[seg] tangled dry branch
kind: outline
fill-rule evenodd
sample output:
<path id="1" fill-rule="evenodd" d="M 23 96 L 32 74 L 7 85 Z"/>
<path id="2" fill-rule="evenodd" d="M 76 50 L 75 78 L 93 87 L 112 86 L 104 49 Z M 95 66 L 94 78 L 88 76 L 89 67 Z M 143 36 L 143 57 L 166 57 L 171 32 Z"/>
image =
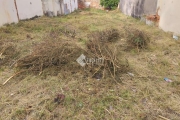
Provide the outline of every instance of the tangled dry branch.
<path id="1" fill-rule="evenodd" d="M 46 41 L 34 47 L 33 52 L 29 55 L 24 57 L 17 61 L 16 67 L 22 69 L 27 69 L 36 72 L 42 72 L 45 68 L 49 68 L 54 66 L 60 69 L 64 66 L 64 65 L 69 64 L 78 57 L 79 54 L 82 50 L 80 48 L 73 44 L 68 42 L 64 42 L 56 40 L 57 41 L 51 40 L 47 41 Z"/>
<path id="2" fill-rule="evenodd" d="M 124 62 L 117 57 L 118 52 L 116 48 L 117 47 L 110 43 L 114 42 L 113 41 L 117 40 L 119 35 L 118 30 L 113 29 L 108 31 L 108 30 L 95 33 L 92 33 L 89 38 L 89 42 L 86 43 L 86 45 L 87 49 L 83 49 L 77 46 L 75 42 L 69 41 L 65 41 L 57 39 L 44 41 L 44 42 L 39 44 L 35 46 L 32 53 L 18 60 L 16 64 L 16 67 L 20 69 L 26 69 L 29 71 L 35 72 L 36 73 L 40 73 L 47 68 L 50 68 L 55 67 L 59 69 L 65 69 L 68 65 L 69 69 L 69 73 L 73 68 L 74 70 L 77 66 L 81 66 L 76 62 L 76 60 L 81 54 L 85 54 L 87 56 L 85 57 L 94 58 L 101 58 L 103 59 L 103 63 L 99 64 L 94 62 L 90 65 L 95 64 L 92 69 L 92 65 L 91 67 L 91 73 L 92 77 L 97 73 L 103 74 L 103 78 L 105 75 L 109 75 L 114 78 L 115 81 L 116 77 L 116 76 L 127 71 L 128 69 L 128 62 L 126 61 Z M 105 70 L 109 72 L 106 74 Z M 57 33 L 53 33 L 54 36 Z M 52 37 L 52 35 L 48 37 Z"/>
<path id="3" fill-rule="evenodd" d="M 5 64 L 11 59 L 12 59 L 18 55 L 18 52 L 15 45 L 13 43 L 9 42 L 2 42 L 0 39 L 0 66 Z"/>
<path id="4" fill-rule="evenodd" d="M 132 47 L 136 47 L 138 49 L 142 49 L 147 48 L 149 43 L 150 43 L 150 39 L 148 35 L 147 36 L 147 32 L 146 34 L 145 32 L 138 29 L 130 28 L 125 28 L 127 35 L 127 43 Z"/>
<path id="5" fill-rule="evenodd" d="M 90 53 L 94 56 L 98 58 L 102 58 L 104 61 L 103 65 L 101 65 L 97 72 L 102 70 L 103 68 L 103 71 L 108 71 L 113 78 L 116 79 L 117 75 L 120 75 L 122 73 L 128 72 L 127 71 L 129 67 L 128 62 L 128 61 L 124 60 L 126 61 L 121 60 L 116 56 L 118 56 L 118 52 L 116 46 L 108 43 L 106 43 L 102 41 L 100 40 L 102 39 L 98 39 L 99 37 L 99 33 L 97 38 L 96 36 L 95 38 L 95 34 L 92 35 L 93 38 L 89 40 L 88 44 L 87 42 L 87 48 L 89 52 L 90 50 Z M 110 35 L 108 33 L 107 38 L 112 38 L 112 36 L 108 36 Z M 104 73 L 106 72 L 103 72 L 103 76 L 105 76 Z M 102 36 L 104 36 L 103 33 Z"/>

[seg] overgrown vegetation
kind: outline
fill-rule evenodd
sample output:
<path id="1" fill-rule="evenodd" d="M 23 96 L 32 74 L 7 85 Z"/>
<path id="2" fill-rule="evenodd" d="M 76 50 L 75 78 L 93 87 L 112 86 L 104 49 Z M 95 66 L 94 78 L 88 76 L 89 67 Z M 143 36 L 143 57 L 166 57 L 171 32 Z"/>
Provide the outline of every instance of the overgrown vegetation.
<path id="1" fill-rule="evenodd" d="M 63 29 L 51 32 L 50 33 L 50 34 L 44 38 L 46 42 L 43 42 L 35 46 L 31 54 L 19 59 L 16 63 L 16 69 L 17 67 L 20 71 L 25 69 L 26 71 L 31 72 L 38 74 L 42 74 L 42 72 L 46 69 L 47 69 L 53 68 L 56 73 L 60 72 L 62 70 L 66 70 L 69 72 L 75 71 L 75 69 L 80 69 L 78 64 L 77 64 L 76 60 L 81 54 L 85 54 L 88 58 L 99 59 L 103 61 L 98 61 L 102 63 L 96 63 L 97 61 L 91 61 L 86 60 L 88 66 L 89 65 L 86 69 L 90 69 L 89 76 L 95 77 L 94 76 L 96 73 L 101 74 L 103 77 L 108 75 L 104 72 L 107 71 L 112 78 L 116 81 L 116 74 L 120 75 L 120 73 L 126 73 L 128 69 L 128 61 L 124 62 L 118 58 L 117 57 L 118 53 L 117 49 L 115 45 L 112 45 L 113 42 L 117 41 L 120 36 L 119 33 L 120 32 L 116 29 L 111 29 L 102 31 L 94 32 L 88 35 L 88 41 L 85 45 L 84 49 L 71 40 L 72 36 L 67 35 L 68 32 L 61 32 L 62 30 Z M 65 41 L 60 37 L 59 36 L 59 32 L 60 32 L 70 39 L 70 41 Z M 66 30 L 64 31 L 71 31 L 66 28 Z M 52 73 L 52 69 L 51 70 Z"/>
<path id="2" fill-rule="evenodd" d="M 71 70 L 74 66 L 76 68 L 73 64 L 76 59 L 77 58 L 78 58 L 81 53 L 83 53 L 81 49 L 74 44 L 70 42 L 65 42 L 62 40 L 48 40 L 45 42 L 41 43 L 33 48 L 33 50 L 31 54 L 24 57 L 18 60 L 15 66 L 20 69 L 25 69 L 30 72 L 31 71 L 39 74 L 43 72 L 45 68 L 51 68 L 53 67 L 55 71 L 54 72 L 58 70 L 65 69 L 65 67 Z M 75 65 L 77 66 L 76 63 Z M 52 37 L 51 39 L 53 39 Z"/>
<path id="3" fill-rule="evenodd" d="M 147 33 L 144 32 L 140 30 L 132 28 L 125 28 L 127 33 L 127 41 L 130 46 L 130 47 L 134 47 L 138 49 L 142 49 L 147 48 L 149 43 L 150 43 L 150 39 Z"/>
<path id="4" fill-rule="evenodd" d="M 111 11 L 107 12 L 99 10 L 90 9 L 85 11 L 80 11 L 64 16 L 51 18 L 43 17 L 27 21 L 21 21 L 21 23 L 0 27 L 0 52 L 7 45 L 13 45 L 13 51 L 19 51 L 19 54 L 14 56 L 14 52 L 3 52 L 5 56 L 13 55 L 13 59 L 9 59 L 6 64 L 1 64 L 0 69 L 0 82 L 3 83 L 8 80 L 6 84 L 0 86 L 0 119 L 5 120 L 17 120 L 21 119 L 34 120 L 59 120 L 70 119 L 75 120 L 82 119 L 117 120 L 115 119 L 132 120 L 154 120 L 167 119 L 180 120 L 180 114 L 179 97 L 180 91 L 180 83 L 179 79 L 180 75 L 179 62 L 180 57 L 179 42 L 172 39 L 172 35 L 164 32 L 158 28 L 147 26 L 136 19 L 127 16 L 115 11 Z M 106 64 L 96 65 L 98 64 L 89 64 L 83 67 L 78 64 L 76 60 L 82 53 L 89 58 L 100 57 L 105 58 Z M 136 38 L 140 38 L 142 42 L 149 38 L 149 42 L 145 43 L 136 41 Z M 174 81 L 171 83 L 164 81 L 164 76 Z"/>
<path id="5" fill-rule="evenodd" d="M 100 4 L 106 8 L 110 9 L 114 9 L 118 7 L 119 0 L 100 0 Z"/>
<path id="6" fill-rule="evenodd" d="M 112 29 L 108 29 L 103 31 L 95 31 L 88 35 L 89 40 L 94 41 L 98 41 L 102 43 L 112 42 L 116 42 L 121 36 L 122 38 L 120 31 L 118 29 L 110 28 Z"/>
<path id="7" fill-rule="evenodd" d="M 1 38 L 0 41 L 0 66 L 1 66 L 9 62 L 10 58 L 11 60 L 17 57 L 18 56 L 18 52 L 15 45 L 14 46 L 13 42 L 7 41 L 3 41 Z"/>
<path id="8" fill-rule="evenodd" d="M 122 73 L 126 73 L 128 69 L 128 61 L 124 62 L 121 60 L 124 58 L 118 58 L 118 55 L 117 46 L 116 46 L 113 44 L 112 43 L 118 39 L 119 39 L 120 34 L 118 30 L 116 29 L 109 29 L 109 30 L 94 32 L 93 33 L 89 35 L 89 41 L 87 43 L 87 48 L 89 52 L 91 52 L 95 58 L 102 58 L 104 60 L 104 64 L 98 68 L 100 69 L 96 72 L 99 72 L 101 69 L 103 72 L 103 76 L 105 76 L 105 71 L 108 71 L 114 80 L 116 80 L 116 75 L 120 75 Z"/>

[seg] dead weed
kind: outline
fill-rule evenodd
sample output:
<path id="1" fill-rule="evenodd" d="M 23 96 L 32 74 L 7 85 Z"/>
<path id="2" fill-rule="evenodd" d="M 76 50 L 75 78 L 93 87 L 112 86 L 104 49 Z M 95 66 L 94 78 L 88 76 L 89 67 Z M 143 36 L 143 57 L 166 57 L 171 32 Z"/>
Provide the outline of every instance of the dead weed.
<path id="1" fill-rule="evenodd" d="M 91 37 L 87 43 L 84 45 L 88 48 L 87 49 L 83 49 L 79 47 L 76 43 L 70 40 L 68 41 L 60 40 L 60 38 L 56 32 L 54 31 L 50 33 L 47 39 L 49 39 L 37 45 L 34 47 L 32 53 L 18 60 L 16 64 L 16 68 L 20 70 L 24 69 L 32 72 L 38 74 L 36 73 L 40 74 L 47 68 L 53 73 L 52 71 L 56 72 L 61 70 L 70 72 L 74 70 L 74 69 L 78 69 L 80 66 L 76 61 L 76 60 L 81 54 L 85 54 L 87 56 L 86 57 L 83 62 L 85 62 L 88 67 L 84 68 L 90 73 L 92 77 L 97 74 L 101 74 L 99 75 L 104 78 L 105 74 L 111 75 L 110 76 L 114 78 L 114 80 L 117 78 L 116 75 L 121 75 L 118 73 L 125 73 L 128 69 L 128 64 L 127 60 L 121 60 L 117 57 L 119 52 L 118 52 L 116 47 L 115 45 L 106 43 L 107 42 L 112 42 L 118 39 L 119 35 L 119 34 L 118 30 L 114 29 L 110 29 L 105 31 L 100 31 L 96 33 L 93 33 L 90 35 Z M 54 37 L 54 40 L 49 40 L 53 39 Z"/>
<path id="2" fill-rule="evenodd" d="M 90 40 L 98 40 L 100 42 L 105 42 L 103 43 L 108 42 L 114 42 L 118 40 L 120 36 L 120 34 L 118 30 L 113 28 L 112 28 L 105 30 L 101 31 L 97 31 L 93 32 L 90 34 L 88 36 Z"/>
<path id="3" fill-rule="evenodd" d="M 18 55 L 18 52 L 15 45 L 12 43 L 7 41 L 5 42 L 0 40 L 0 66 L 6 64 L 7 63 L 12 59 Z"/>
<path id="4" fill-rule="evenodd" d="M 126 32 L 127 36 L 126 34 L 127 38 L 127 41 L 128 45 L 132 47 L 132 48 L 143 49 L 147 48 L 150 42 L 150 38 L 146 32 L 145 34 L 145 32 L 138 29 L 130 28 L 125 28 Z"/>

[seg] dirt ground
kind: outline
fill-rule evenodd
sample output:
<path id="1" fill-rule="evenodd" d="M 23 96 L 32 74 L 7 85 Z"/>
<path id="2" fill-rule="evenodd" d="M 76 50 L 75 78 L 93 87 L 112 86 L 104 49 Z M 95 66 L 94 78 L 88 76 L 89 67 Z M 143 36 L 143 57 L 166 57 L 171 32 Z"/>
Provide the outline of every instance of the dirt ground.
<path id="1" fill-rule="evenodd" d="M 45 17 L 41 17 L 34 20 L 22 21 L 17 24 L 7 25 L 0 28 L 0 45 L 14 46 L 9 50 L 14 56 L 0 55 L 0 120 L 86 120 L 169 120 L 179 120 L 180 118 L 180 67 L 180 41 L 172 39 L 172 33 L 167 33 L 154 26 L 148 26 L 139 20 L 124 15 L 118 11 L 105 11 L 92 9 L 88 9 L 83 11 L 77 11 L 69 15 L 51 18 Z M 73 68 L 71 64 L 62 69 L 56 69 L 50 68 L 35 74 L 29 71 L 24 71 L 16 75 L 14 75 L 20 71 L 16 66 L 16 62 L 20 59 L 32 53 L 34 47 L 47 40 L 58 40 L 67 41 L 76 45 L 83 49 L 88 41 L 89 34 L 98 31 L 106 30 L 112 28 L 117 29 L 120 35 L 117 41 L 112 44 L 117 48 L 119 59 L 126 59 L 130 67 L 126 73 L 119 73 L 118 80 L 115 82 L 111 76 L 108 76 L 99 80 L 85 74 L 86 68 L 81 67 L 77 62 L 77 67 Z M 146 49 L 139 49 L 131 46 L 127 43 L 128 35 L 125 31 L 125 28 L 132 29 L 137 29 L 146 32 L 150 38 L 150 43 Z M 10 76 L 14 76 L 4 85 L 2 85 Z M 163 79 L 167 77 L 173 81 L 171 82 L 167 82 Z M 76 63 L 76 58 L 72 58 L 72 62 Z M 81 55 L 81 51 L 79 51 L 79 56 Z M 4 50 L 0 47 L 1 52 Z"/>

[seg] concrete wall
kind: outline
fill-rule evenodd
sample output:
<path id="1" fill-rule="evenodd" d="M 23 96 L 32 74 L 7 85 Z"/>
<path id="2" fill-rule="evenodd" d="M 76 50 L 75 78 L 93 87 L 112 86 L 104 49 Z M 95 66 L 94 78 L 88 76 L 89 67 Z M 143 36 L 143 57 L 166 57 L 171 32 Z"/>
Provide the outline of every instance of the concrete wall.
<path id="1" fill-rule="evenodd" d="M 2 26 L 3 24 L 10 23 L 14 23 L 12 22 L 17 23 L 18 21 L 17 12 L 15 7 L 14 0 L 0 0 L 0 26 Z"/>
<path id="2" fill-rule="evenodd" d="M 96 8 L 101 9 L 102 7 L 100 4 L 100 0 L 78 0 L 78 4 L 79 4 L 78 8 L 82 9 L 91 7 L 92 8 Z"/>
<path id="3" fill-rule="evenodd" d="M 100 0 L 87 0 L 88 3 L 88 1 L 91 2 L 90 7 L 97 8 L 102 8 L 102 6 L 100 4 Z"/>
<path id="4" fill-rule="evenodd" d="M 148 15 L 155 14 L 156 14 L 157 6 L 157 4 L 158 0 L 144 0 L 144 9 L 143 7 L 144 14 Z"/>
<path id="5" fill-rule="evenodd" d="M 122 12 L 123 13 L 130 16 L 135 17 L 141 17 L 143 15 L 156 14 L 157 2 L 157 0 L 120 0 L 120 9 Z"/>
<path id="6" fill-rule="evenodd" d="M 49 16 L 56 16 L 62 14 L 63 14 L 63 10 L 61 8 L 61 2 L 63 2 L 63 0 L 42 0 L 43 8 L 44 15 L 45 14 Z M 53 15 L 48 15 L 51 14 Z"/>
<path id="7" fill-rule="evenodd" d="M 42 4 L 41 0 L 16 0 L 17 8 L 20 20 L 29 19 L 36 16 L 41 16 L 43 15 Z"/>
<path id="8" fill-rule="evenodd" d="M 73 12 L 73 11 L 78 9 L 78 1 L 76 0 L 64 0 L 64 14 L 68 14 L 72 12 Z"/>
<path id="9" fill-rule="evenodd" d="M 180 10 L 180 0 L 158 0 L 158 5 L 157 5 L 159 9 L 158 13 L 160 17 L 159 27 L 165 31 L 169 31 L 180 35 L 180 12 L 179 14 Z"/>
<path id="10" fill-rule="evenodd" d="M 78 4 L 77 0 L 0 0 L 0 26 L 1 26 L 7 23 L 16 23 L 20 20 L 24 20 L 39 16 L 42 16 L 47 14 L 51 14 L 51 16 L 55 16 L 59 15 L 68 14 L 78 9 Z"/>
<path id="11" fill-rule="evenodd" d="M 77 9 L 78 9 L 78 5 L 77 0 L 42 0 L 43 8 L 44 13 L 47 14 L 49 17 L 50 15 L 51 17 L 51 15 L 48 14 L 52 14 L 50 13 L 54 14 L 52 16 L 53 16 L 61 15 L 65 14 L 65 15 L 70 13 Z"/>

